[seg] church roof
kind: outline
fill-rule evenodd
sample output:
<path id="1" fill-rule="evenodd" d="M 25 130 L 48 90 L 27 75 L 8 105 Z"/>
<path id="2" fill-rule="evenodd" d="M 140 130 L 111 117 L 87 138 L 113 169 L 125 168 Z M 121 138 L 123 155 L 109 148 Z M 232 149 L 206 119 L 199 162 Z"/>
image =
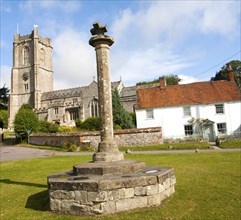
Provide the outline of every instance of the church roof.
<path id="1" fill-rule="evenodd" d="M 120 95 L 122 97 L 132 96 L 136 96 L 136 86 L 132 86 L 128 87 L 124 87 L 121 92 Z"/>
<path id="2" fill-rule="evenodd" d="M 158 86 L 158 87 L 151 88 L 137 89 L 137 109 L 162 107 L 173 106 L 185 105 L 202 104 L 223 102 L 236 101 L 241 100 L 241 93 L 235 81 L 220 80 L 220 81 L 197 82 L 189 84 L 173 85 L 169 85 L 162 87 Z"/>

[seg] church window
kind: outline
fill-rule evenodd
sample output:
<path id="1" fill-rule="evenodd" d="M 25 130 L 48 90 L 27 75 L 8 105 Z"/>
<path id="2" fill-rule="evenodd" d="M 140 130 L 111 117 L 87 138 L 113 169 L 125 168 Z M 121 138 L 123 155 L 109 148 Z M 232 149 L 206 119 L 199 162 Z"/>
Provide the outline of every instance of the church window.
<path id="1" fill-rule="evenodd" d="M 92 117 L 96 117 L 99 116 L 99 112 L 98 103 L 97 99 L 95 99 L 91 101 L 90 105 L 91 111 L 91 115 Z"/>
<path id="2" fill-rule="evenodd" d="M 56 114 L 58 114 L 58 108 L 54 108 L 55 115 Z"/>
<path id="3" fill-rule="evenodd" d="M 24 47 L 23 50 L 23 65 L 29 65 L 30 61 L 29 54 L 29 48 L 28 47 Z"/>
<path id="4" fill-rule="evenodd" d="M 79 108 L 70 108 L 72 109 L 68 109 L 70 116 L 70 120 L 75 120 L 79 118 Z"/>
<path id="5" fill-rule="evenodd" d="M 28 84 L 24 84 L 25 91 L 28 91 Z"/>
<path id="6" fill-rule="evenodd" d="M 41 48 L 40 53 L 40 61 L 41 65 L 43 65 L 44 67 L 45 63 L 45 52 L 43 48 Z"/>

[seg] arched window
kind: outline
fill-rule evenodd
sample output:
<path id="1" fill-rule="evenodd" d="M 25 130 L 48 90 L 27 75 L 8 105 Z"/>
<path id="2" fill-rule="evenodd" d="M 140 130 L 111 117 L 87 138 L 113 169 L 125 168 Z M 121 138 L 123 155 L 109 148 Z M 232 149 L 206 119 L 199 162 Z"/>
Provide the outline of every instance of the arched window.
<path id="1" fill-rule="evenodd" d="M 23 65 L 29 65 L 30 61 L 29 52 L 29 48 L 28 47 L 24 47 L 23 50 Z"/>
<path id="2" fill-rule="evenodd" d="M 45 64 L 45 51 L 42 47 L 40 50 L 40 64 L 44 66 Z"/>
<path id="3" fill-rule="evenodd" d="M 90 109 L 92 118 L 93 117 L 99 116 L 99 114 L 98 101 L 95 97 L 90 103 Z"/>

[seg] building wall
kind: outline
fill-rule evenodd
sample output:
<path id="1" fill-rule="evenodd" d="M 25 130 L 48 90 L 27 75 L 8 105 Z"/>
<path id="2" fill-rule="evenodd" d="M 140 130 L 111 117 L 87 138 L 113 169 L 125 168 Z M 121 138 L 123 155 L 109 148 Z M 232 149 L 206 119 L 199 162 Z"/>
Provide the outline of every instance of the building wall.
<path id="1" fill-rule="evenodd" d="M 22 36 L 19 34 L 14 34 L 13 53 L 13 64 L 11 76 L 11 88 L 9 98 L 9 127 L 12 128 L 15 115 L 19 109 L 23 104 L 30 104 L 32 108 L 37 109 L 41 108 L 41 97 L 42 93 L 53 90 L 52 65 L 52 51 L 51 40 L 48 38 L 43 38 L 38 35 L 38 30 L 35 26 L 34 29 L 30 35 L 26 35 Z"/>
<path id="2" fill-rule="evenodd" d="M 224 103 L 224 114 L 216 114 L 215 104 L 223 104 L 219 103 L 196 105 L 190 106 L 191 112 L 191 116 L 184 116 L 183 111 L 183 106 L 172 107 L 154 108 L 153 111 L 154 116 L 153 119 L 147 119 L 146 114 L 146 109 L 140 109 L 136 110 L 137 124 L 137 128 L 162 127 L 163 131 L 163 138 L 181 138 L 185 136 L 184 125 L 192 124 L 189 122 L 192 118 L 201 119 L 208 119 L 214 122 L 213 127 L 214 137 L 219 135 L 217 127 L 217 123 L 226 123 L 227 129 L 227 134 L 232 134 L 233 132 L 237 132 L 241 125 L 241 114 L 240 116 L 241 108 L 241 102 L 231 102 L 227 103 Z"/>

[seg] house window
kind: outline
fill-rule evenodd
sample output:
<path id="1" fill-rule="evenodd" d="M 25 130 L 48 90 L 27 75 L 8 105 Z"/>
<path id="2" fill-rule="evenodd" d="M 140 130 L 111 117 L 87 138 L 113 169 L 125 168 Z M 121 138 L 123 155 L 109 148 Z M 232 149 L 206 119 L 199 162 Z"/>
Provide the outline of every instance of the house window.
<path id="1" fill-rule="evenodd" d="M 184 125 L 184 129 L 185 133 L 186 136 L 194 134 L 193 133 L 193 126 L 191 125 Z"/>
<path id="2" fill-rule="evenodd" d="M 54 108 L 55 115 L 56 114 L 58 114 L 58 108 Z"/>
<path id="3" fill-rule="evenodd" d="M 25 91 L 28 91 L 28 84 L 24 84 Z"/>
<path id="4" fill-rule="evenodd" d="M 146 112 L 146 118 L 149 119 L 153 119 L 154 118 L 153 109 L 147 109 Z"/>
<path id="5" fill-rule="evenodd" d="M 191 116 L 191 110 L 190 106 L 186 106 L 188 107 L 184 107 L 183 110 L 183 115 L 186 116 Z"/>
<path id="6" fill-rule="evenodd" d="M 216 105 L 215 106 L 216 110 L 216 114 L 224 114 L 224 105 L 222 104 L 218 104 Z"/>
<path id="7" fill-rule="evenodd" d="M 100 115 L 99 114 L 98 101 L 95 99 L 91 101 L 90 105 L 91 115 L 92 117 L 96 117 Z"/>
<path id="8" fill-rule="evenodd" d="M 217 127 L 219 135 L 220 134 L 226 134 L 226 123 L 217 123 Z"/>

